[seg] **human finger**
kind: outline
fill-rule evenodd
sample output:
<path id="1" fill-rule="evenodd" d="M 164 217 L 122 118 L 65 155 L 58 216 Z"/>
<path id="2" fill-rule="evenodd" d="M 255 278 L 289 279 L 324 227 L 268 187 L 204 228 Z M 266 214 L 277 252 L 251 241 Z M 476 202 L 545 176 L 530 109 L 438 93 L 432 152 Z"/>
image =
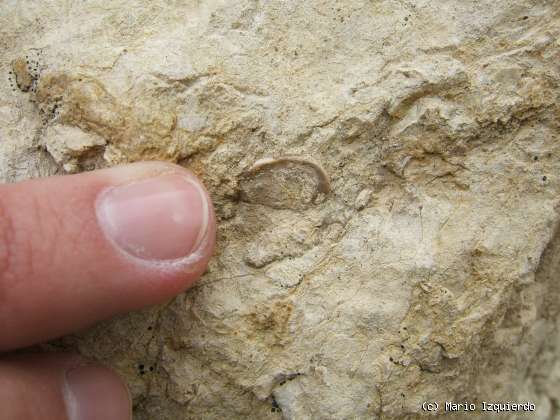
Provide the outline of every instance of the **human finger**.
<path id="1" fill-rule="evenodd" d="M 198 179 L 182 167 L 165 163 L 145 162 L 75 175 L 59 176 L 13 184 L 0 185 L 0 326 L 0 350 L 14 349 L 65 334 L 120 313 L 165 301 L 190 286 L 204 271 L 213 249 L 216 228 L 213 210 L 208 194 Z"/>

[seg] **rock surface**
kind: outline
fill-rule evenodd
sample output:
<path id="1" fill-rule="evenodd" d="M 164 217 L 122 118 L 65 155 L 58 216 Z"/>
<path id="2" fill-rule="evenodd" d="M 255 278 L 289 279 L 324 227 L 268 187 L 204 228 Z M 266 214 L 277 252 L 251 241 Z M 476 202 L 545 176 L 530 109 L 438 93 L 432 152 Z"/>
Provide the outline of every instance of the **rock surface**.
<path id="1" fill-rule="evenodd" d="M 211 192 L 220 222 L 218 249 L 207 273 L 193 289 L 164 306 L 136 313 L 50 344 L 48 348 L 72 347 L 112 365 L 130 381 L 136 419 L 350 419 L 413 418 L 427 415 L 421 408 L 422 401 L 532 401 L 538 410 L 530 418 L 560 418 L 560 235 L 558 231 L 560 182 L 560 0 L 357 0 L 123 1 L 6 0 L 0 6 L 0 179 L 9 182 L 31 177 L 80 171 L 144 159 L 164 159 L 188 166 L 203 179 Z"/>

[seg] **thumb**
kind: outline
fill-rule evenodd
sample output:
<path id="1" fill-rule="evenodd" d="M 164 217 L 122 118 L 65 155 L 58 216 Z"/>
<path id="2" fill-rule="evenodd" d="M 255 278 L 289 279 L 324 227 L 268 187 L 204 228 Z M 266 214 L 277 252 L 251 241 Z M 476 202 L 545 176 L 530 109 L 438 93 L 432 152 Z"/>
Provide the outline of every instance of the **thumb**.
<path id="1" fill-rule="evenodd" d="M 213 249 L 215 234 L 214 215 L 208 194 L 193 174 L 176 165 L 153 162 L 146 162 L 76 175 L 61 176 L 0 186 L 0 326 L 0 351 L 21 347 L 66 334 L 117 314 L 168 300 L 191 285 L 204 271 Z"/>
<path id="2" fill-rule="evenodd" d="M 91 420 L 131 420 L 131 402 L 127 388 L 117 374 L 100 365 L 87 363 L 77 355 L 51 353 L 53 354 L 22 355 L 7 357 L 0 360 L 0 404 L 2 408 L 2 419 L 11 420 L 42 420 L 46 419 Z"/>

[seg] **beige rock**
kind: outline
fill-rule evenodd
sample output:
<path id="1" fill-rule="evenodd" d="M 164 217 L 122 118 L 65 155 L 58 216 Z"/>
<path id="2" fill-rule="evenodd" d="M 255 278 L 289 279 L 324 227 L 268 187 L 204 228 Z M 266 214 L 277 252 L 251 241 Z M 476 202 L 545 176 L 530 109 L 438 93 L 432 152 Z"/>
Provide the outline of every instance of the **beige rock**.
<path id="1" fill-rule="evenodd" d="M 70 125 L 49 125 L 46 129 L 42 137 L 46 150 L 53 157 L 57 164 L 60 164 L 66 172 L 77 172 L 80 168 L 79 164 L 84 168 L 86 162 L 88 153 L 93 153 L 101 147 L 106 145 L 106 140 L 102 137 Z"/>
<path id="2" fill-rule="evenodd" d="M 186 165 L 206 181 L 220 220 L 218 248 L 207 273 L 195 287 L 166 305 L 126 316 L 47 346 L 76 348 L 115 367 L 130 382 L 137 419 L 393 419 L 425 417 L 423 401 L 532 401 L 537 407 L 531 418 L 547 419 L 560 417 L 560 307 L 558 209 L 560 188 L 560 0 L 325 1 L 197 1 L 95 0 L 80 3 L 38 0 L 0 3 L 0 72 L 6 76 L 0 86 L 0 179 L 11 181 L 69 171 L 78 171 L 145 159 L 163 159 Z M 263 158 L 283 159 L 288 156 L 301 160 L 262 166 Z M 477 418 L 470 413 L 460 413 L 459 418 Z"/>

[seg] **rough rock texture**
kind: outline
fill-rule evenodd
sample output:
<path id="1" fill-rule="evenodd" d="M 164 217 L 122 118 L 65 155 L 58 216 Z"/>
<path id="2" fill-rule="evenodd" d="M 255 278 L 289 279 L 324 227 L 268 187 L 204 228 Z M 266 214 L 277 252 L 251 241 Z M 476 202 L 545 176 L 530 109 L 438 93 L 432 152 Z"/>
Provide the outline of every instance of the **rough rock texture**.
<path id="1" fill-rule="evenodd" d="M 133 314 L 50 344 L 49 348 L 72 347 L 112 365 L 130 381 L 137 419 L 351 419 L 412 418 L 423 415 L 421 401 L 534 401 L 538 410 L 530 418 L 560 418 L 560 234 L 558 230 L 560 185 L 560 0 L 239 0 L 157 0 L 27 1 L 5 0 L 0 5 L 0 178 L 6 181 L 89 169 L 145 159 L 163 159 L 186 165 L 204 179 L 212 195 L 220 221 L 218 249 L 208 271 L 198 285 L 165 306 Z"/>

